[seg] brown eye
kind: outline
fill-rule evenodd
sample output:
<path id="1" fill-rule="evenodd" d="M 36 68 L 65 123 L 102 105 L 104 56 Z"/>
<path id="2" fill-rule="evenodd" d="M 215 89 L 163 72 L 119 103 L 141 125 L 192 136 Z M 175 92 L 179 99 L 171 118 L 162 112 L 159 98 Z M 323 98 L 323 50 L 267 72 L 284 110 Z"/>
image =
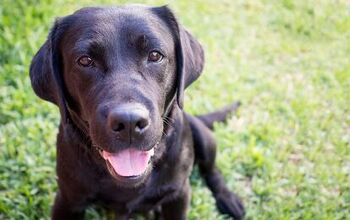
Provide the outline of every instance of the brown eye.
<path id="1" fill-rule="evenodd" d="M 79 58 L 78 61 L 79 65 L 84 66 L 82 67 L 87 67 L 92 65 L 93 64 L 93 60 L 88 56 L 83 56 Z"/>
<path id="2" fill-rule="evenodd" d="M 153 62 L 160 62 L 163 58 L 164 57 L 160 52 L 156 51 L 151 51 L 148 56 L 148 61 Z"/>

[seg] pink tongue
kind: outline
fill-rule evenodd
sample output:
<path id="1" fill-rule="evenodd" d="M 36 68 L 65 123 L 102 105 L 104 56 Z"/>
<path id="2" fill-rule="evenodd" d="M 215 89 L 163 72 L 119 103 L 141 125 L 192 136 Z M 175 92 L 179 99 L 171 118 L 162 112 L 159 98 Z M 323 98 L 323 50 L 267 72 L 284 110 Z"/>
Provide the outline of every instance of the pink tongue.
<path id="1" fill-rule="evenodd" d="M 142 174 L 146 171 L 150 158 L 153 154 L 154 153 L 154 149 L 152 148 L 151 150 L 147 151 L 143 151 L 131 148 L 129 148 L 117 153 L 112 153 L 114 154 L 104 151 L 103 150 L 102 156 L 106 161 L 107 159 L 114 169 L 114 170 L 118 175 L 126 177 L 129 176 L 137 176 Z"/>

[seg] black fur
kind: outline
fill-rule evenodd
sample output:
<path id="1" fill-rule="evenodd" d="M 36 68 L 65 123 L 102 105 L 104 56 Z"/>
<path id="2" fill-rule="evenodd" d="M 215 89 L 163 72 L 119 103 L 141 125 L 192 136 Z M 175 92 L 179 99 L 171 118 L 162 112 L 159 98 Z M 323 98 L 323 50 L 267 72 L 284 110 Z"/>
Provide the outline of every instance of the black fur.
<path id="1" fill-rule="evenodd" d="M 57 140 L 57 170 L 59 191 L 57 193 L 52 214 L 52 219 L 83 219 L 86 206 L 97 202 L 116 212 L 116 219 L 128 219 L 137 213 L 147 215 L 153 211 L 163 219 L 186 219 L 190 198 L 189 178 L 194 162 L 198 164 L 202 175 L 216 200 L 219 211 L 236 219 L 241 219 L 244 215 L 244 208 L 237 196 L 228 190 L 220 173 L 215 166 L 215 141 L 210 131 L 215 121 L 224 121 L 228 114 L 238 107 L 237 103 L 216 112 L 196 117 L 185 114 L 183 110 L 183 95 L 185 88 L 198 78 L 204 66 L 204 52 L 197 40 L 179 24 L 171 11 L 166 7 L 125 6 L 104 8 L 84 8 L 71 15 L 57 20 L 47 40 L 33 59 L 30 71 L 32 86 L 38 96 L 57 105 L 60 109 L 62 119 Z M 104 151 L 115 154 L 132 148 L 139 151 L 149 151 L 153 149 L 155 153 L 144 173 L 134 177 L 121 176 L 111 170 L 102 156 Z M 150 62 L 149 55 L 155 51 L 163 56 L 160 60 Z M 88 57 L 92 62 L 84 66 L 80 61 L 82 57 Z"/>

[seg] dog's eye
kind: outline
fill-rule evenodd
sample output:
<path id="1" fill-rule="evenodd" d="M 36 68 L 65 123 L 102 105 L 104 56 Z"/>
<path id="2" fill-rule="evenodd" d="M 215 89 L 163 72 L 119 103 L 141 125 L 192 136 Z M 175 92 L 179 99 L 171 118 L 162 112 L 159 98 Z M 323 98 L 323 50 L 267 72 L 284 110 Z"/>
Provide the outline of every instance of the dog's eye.
<path id="1" fill-rule="evenodd" d="M 88 56 L 83 56 L 78 59 L 78 64 L 84 67 L 87 67 L 92 65 L 93 64 L 93 60 Z"/>
<path id="2" fill-rule="evenodd" d="M 156 51 L 151 51 L 148 56 L 148 61 L 151 62 L 160 62 L 163 58 L 164 57 L 160 52 Z"/>

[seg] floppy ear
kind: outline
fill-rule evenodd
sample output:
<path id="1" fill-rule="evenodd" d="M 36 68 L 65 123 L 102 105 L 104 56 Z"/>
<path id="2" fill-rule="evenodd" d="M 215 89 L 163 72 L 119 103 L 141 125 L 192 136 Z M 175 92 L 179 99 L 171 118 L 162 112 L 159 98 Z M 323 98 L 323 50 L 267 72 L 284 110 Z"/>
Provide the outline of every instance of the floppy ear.
<path id="1" fill-rule="evenodd" d="M 202 47 L 198 41 L 187 31 L 181 26 L 179 28 L 179 33 L 180 37 L 179 41 L 179 45 L 177 49 L 177 57 L 178 61 L 177 70 L 179 79 L 178 84 L 177 97 L 177 101 L 180 107 L 183 108 L 183 103 L 184 89 L 186 88 L 194 81 L 199 77 L 203 69 L 204 65 L 204 52 Z"/>
<path id="2" fill-rule="evenodd" d="M 36 94 L 41 98 L 45 100 L 53 103 L 59 106 L 61 115 L 64 122 L 66 122 L 68 118 L 68 114 L 64 92 L 65 91 L 64 87 L 62 71 L 62 58 L 58 47 L 64 28 L 60 27 L 60 20 L 57 19 L 50 33 L 46 42 L 42 46 L 34 57 L 31 64 L 30 69 L 30 77 L 32 86 Z"/>
<path id="3" fill-rule="evenodd" d="M 181 25 L 177 21 L 174 15 L 170 9 L 166 6 L 162 6 L 154 9 L 157 15 L 168 25 L 171 30 L 174 37 L 175 43 L 176 58 L 177 72 L 177 93 L 176 91 L 178 105 L 182 108 L 183 104 L 184 90 L 194 81 L 199 77 L 203 69 L 204 65 L 204 52 L 202 47 L 198 41 Z"/>

